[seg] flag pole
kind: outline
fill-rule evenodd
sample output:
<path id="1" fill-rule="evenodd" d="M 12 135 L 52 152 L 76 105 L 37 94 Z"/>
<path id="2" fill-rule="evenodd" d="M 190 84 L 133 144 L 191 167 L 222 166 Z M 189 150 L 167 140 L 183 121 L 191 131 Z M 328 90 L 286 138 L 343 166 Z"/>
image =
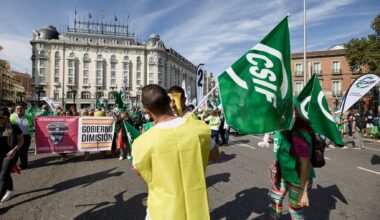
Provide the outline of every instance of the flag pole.
<path id="1" fill-rule="evenodd" d="M 304 45 L 304 54 L 303 58 L 304 60 L 303 64 L 304 63 L 303 67 L 304 71 L 303 75 L 304 77 L 304 87 L 306 84 L 306 69 L 307 71 L 306 66 L 306 0 L 304 0 L 304 43 L 303 41 Z"/>
<path id="2" fill-rule="evenodd" d="M 191 116 L 202 104 L 211 94 L 215 89 L 219 86 L 217 82 L 216 85 L 210 90 L 206 96 L 204 96 L 200 103 L 196 106 L 189 116 Z"/>

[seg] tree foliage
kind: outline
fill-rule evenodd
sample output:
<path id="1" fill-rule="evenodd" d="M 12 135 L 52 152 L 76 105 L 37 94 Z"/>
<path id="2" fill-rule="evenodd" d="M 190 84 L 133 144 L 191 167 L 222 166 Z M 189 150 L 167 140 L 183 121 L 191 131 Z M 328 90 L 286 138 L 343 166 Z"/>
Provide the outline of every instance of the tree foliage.
<path id="1" fill-rule="evenodd" d="M 372 22 L 371 27 L 376 33 L 369 35 L 365 38 L 358 39 L 358 38 L 351 39 L 348 43 L 345 44 L 346 50 L 346 58 L 348 59 L 349 65 L 353 68 L 360 66 L 365 66 L 367 72 L 374 73 L 380 75 L 380 13 Z"/>

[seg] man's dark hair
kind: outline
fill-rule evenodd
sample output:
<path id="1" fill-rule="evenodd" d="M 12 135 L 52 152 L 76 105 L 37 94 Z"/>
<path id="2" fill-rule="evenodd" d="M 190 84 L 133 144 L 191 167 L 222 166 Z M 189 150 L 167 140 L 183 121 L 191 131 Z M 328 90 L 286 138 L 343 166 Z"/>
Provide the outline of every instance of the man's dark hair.
<path id="1" fill-rule="evenodd" d="M 167 93 L 180 93 L 181 95 L 181 99 L 184 99 L 185 97 L 185 93 L 183 88 L 179 86 L 174 86 L 170 87 L 167 91 Z"/>
<path id="2" fill-rule="evenodd" d="M 169 110 L 170 112 L 170 99 L 166 92 L 163 88 L 158 85 L 154 84 L 149 84 L 151 85 L 144 86 L 142 89 L 142 94 L 141 101 L 145 108 L 146 108 L 154 114 L 162 114 L 168 111 Z"/>

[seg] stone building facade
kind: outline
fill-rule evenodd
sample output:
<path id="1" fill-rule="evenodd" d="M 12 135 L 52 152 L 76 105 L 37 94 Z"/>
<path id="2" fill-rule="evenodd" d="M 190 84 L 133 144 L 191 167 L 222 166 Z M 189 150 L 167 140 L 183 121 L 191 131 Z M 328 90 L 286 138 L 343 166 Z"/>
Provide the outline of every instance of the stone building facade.
<path id="1" fill-rule="evenodd" d="M 52 26 L 46 26 L 38 31 L 33 31 L 33 38 L 30 42 L 32 46 L 32 71 L 33 99 L 40 97 L 47 96 L 57 104 L 67 107 L 74 104 L 79 108 L 95 107 L 96 98 L 103 97 L 111 107 L 114 102 L 114 91 L 126 90 L 126 100 L 132 105 L 137 103 L 141 95 L 141 88 L 148 84 L 158 84 L 165 88 L 175 85 L 180 85 L 184 79 L 190 87 L 191 94 L 195 94 L 196 66 L 173 49 L 166 48 L 159 35 L 153 34 L 143 43 L 136 41 L 133 33 L 129 33 L 128 26 L 117 24 L 107 24 L 91 22 L 84 22 L 74 21 L 74 26 L 67 29 L 66 33 L 62 35 Z"/>

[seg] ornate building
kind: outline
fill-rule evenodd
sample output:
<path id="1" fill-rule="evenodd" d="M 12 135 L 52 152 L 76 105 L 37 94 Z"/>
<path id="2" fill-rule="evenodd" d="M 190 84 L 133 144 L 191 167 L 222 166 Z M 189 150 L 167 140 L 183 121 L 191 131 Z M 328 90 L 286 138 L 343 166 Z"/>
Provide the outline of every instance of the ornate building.
<path id="1" fill-rule="evenodd" d="M 21 96 L 25 91 L 24 87 L 16 80 L 14 74 L 11 70 L 9 61 L 4 60 L 0 60 L 0 106 L 11 106 L 15 104 L 16 102 L 25 101 L 25 99 L 22 99 Z"/>
<path id="2" fill-rule="evenodd" d="M 67 107 L 74 104 L 79 108 L 94 107 L 97 97 L 103 97 L 111 107 L 114 102 L 114 92 L 125 89 L 128 102 L 133 105 L 141 95 L 141 88 L 148 84 L 158 84 L 166 88 L 175 85 L 180 85 L 184 79 L 191 88 L 191 94 L 195 94 L 196 66 L 172 49 L 167 49 L 158 34 L 152 34 L 143 44 L 134 39 L 134 34 L 129 32 L 128 27 L 117 23 L 109 24 L 90 21 L 80 21 L 74 20 L 74 26 L 67 29 L 66 33 L 62 35 L 52 26 L 45 26 L 39 31 L 33 30 L 33 38 L 30 42 L 32 46 L 32 75 L 33 99 L 36 100 L 40 97 L 47 96 L 57 104 Z"/>

